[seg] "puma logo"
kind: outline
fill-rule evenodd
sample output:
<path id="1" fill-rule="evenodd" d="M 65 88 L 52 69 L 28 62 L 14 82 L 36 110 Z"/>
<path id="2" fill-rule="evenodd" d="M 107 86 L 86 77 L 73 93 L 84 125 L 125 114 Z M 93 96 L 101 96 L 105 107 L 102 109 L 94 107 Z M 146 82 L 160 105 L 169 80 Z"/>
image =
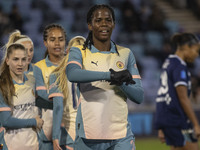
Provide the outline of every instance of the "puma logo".
<path id="1" fill-rule="evenodd" d="M 97 66 L 98 66 L 98 63 L 97 65 L 98 61 L 96 63 L 93 61 L 90 62 L 94 64 Z"/>

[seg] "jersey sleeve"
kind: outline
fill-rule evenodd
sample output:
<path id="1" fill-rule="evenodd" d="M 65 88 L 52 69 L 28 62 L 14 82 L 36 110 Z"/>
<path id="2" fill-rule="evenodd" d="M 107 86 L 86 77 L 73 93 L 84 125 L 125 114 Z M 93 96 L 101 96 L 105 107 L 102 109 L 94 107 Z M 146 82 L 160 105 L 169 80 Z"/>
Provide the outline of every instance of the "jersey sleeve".
<path id="1" fill-rule="evenodd" d="M 60 128 L 61 126 L 63 111 L 63 95 L 62 93 L 59 89 L 56 83 L 55 84 L 56 78 L 57 77 L 53 74 L 51 74 L 50 77 L 50 82 L 49 95 L 49 99 L 52 99 L 53 101 L 53 124 L 52 137 L 53 141 L 55 139 L 59 139 Z"/>
<path id="2" fill-rule="evenodd" d="M 110 80 L 110 72 L 101 72 L 93 71 L 83 70 L 82 67 L 82 55 L 80 49 L 75 47 L 72 47 L 70 50 L 69 55 L 68 64 L 66 68 L 66 73 L 69 81 L 72 82 L 77 82 L 81 83 L 97 81 L 102 80 Z"/>
<path id="3" fill-rule="evenodd" d="M 173 79 L 172 79 L 175 86 L 175 87 L 179 85 L 182 85 L 187 86 L 188 79 L 186 67 L 182 65 L 178 67 L 175 68 L 177 69 L 173 69 L 172 76 Z"/>
<path id="4" fill-rule="evenodd" d="M 32 118 L 33 119 L 20 119 L 12 117 L 11 108 L 6 104 L 5 103 L 2 95 L 0 93 L 0 126 L 2 126 L 6 128 L 13 129 L 26 128 L 30 127 L 34 127 L 35 126 L 36 128 L 36 119 Z"/>
<path id="5" fill-rule="evenodd" d="M 48 97 L 49 95 L 47 91 L 48 91 L 48 90 L 45 85 L 41 69 L 35 65 L 34 64 L 33 71 L 35 79 L 36 87 L 36 91 L 37 95 L 36 100 L 36 106 L 40 108 L 49 109 L 53 109 L 53 105 L 51 101 L 49 101 Z"/>
<path id="6" fill-rule="evenodd" d="M 48 96 L 49 96 L 47 91 L 48 89 L 46 88 L 42 73 L 41 69 L 39 67 L 35 66 L 34 65 L 33 71 L 35 79 L 36 87 L 36 89 L 37 95 L 46 100 L 48 100 Z"/>
<path id="7" fill-rule="evenodd" d="M 139 71 L 138 71 L 136 63 L 135 58 L 132 52 L 130 51 L 128 62 L 128 64 L 127 68 L 131 74 L 132 75 L 132 79 L 137 83 L 133 84 L 125 85 L 125 84 L 124 82 L 122 86 L 120 86 L 121 89 L 128 98 L 132 101 L 136 103 L 141 103 L 143 101 L 144 97 L 144 93 L 141 81 L 141 78 L 139 74 Z"/>
<path id="8" fill-rule="evenodd" d="M 74 63 L 78 65 L 82 65 L 82 55 L 80 49 L 76 47 L 71 47 L 73 48 L 70 48 L 68 59 L 68 63 L 71 62 L 69 63 Z"/>

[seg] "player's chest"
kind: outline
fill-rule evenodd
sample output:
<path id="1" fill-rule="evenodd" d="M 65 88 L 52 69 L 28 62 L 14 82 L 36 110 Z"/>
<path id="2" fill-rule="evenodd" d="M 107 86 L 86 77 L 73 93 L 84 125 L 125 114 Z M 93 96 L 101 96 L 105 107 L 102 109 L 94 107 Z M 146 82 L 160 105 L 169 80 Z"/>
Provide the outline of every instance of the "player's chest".
<path id="1" fill-rule="evenodd" d="M 17 106 L 26 105 L 30 103 L 31 103 L 31 104 L 35 102 L 35 91 L 33 87 L 24 85 L 18 85 L 16 86 L 15 87 L 15 95 L 13 97 L 13 103 L 15 107 Z"/>
<path id="2" fill-rule="evenodd" d="M 83 58 L 83 68 L 87 70 L 103 71 L 107 71 L 111 68 L 113 68 L 115 70 L 122 70 L 127 68 L 127 63 L 128 61 L 126 57 L 121 57 L 115 54 L 109 53 L 111 54 L 94 53 L 86 53 L 88 54 L 84 57 Z"/>
<path id="3" fill-rule="evenodd" d="M 56 67 L 54 66 L 50 67 L 47 67 L 42 69 L 43 78 L 46 85 L 48 83 L 49 77 L 52 72 Z"/>

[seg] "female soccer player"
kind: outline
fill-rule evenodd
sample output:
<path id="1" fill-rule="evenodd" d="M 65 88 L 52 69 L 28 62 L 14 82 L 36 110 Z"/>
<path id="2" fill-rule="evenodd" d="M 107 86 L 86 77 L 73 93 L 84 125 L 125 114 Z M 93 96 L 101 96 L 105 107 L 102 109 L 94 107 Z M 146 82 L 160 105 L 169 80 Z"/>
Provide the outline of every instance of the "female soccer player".
<path id="1" fill-rule="evenodd" d="M 77 110 L 77 96 L 75 91 L 76 87 L 76 85 L 75 84 L 68 81 L 66 75 L 66 71 L 65 73 L 68 57 L 66 56 L 59 65 L 52 73 L 50 76 L 50 80 L 49 99 L 53 99 L 53 142 L 54 150 L 61 150 L 61 146 L 64 149 L 69 149 L 69 150 L 73 149 L 73 145 L 75 140 L 75 125 Z M 69 41 L 67 51 L 73 46 L 77 45 L 81 45 L 85 42 L 85 38 L 81 36 L 76 36 Z M 61 128 L 61 135 L 60 132 L 60 126 Z M 62 128 L 61 126 L 62 123 Z"/>
<path id="2" fill-rule="evenodd" d="M 8 45 L 10 45 L 12 43 L 18 43 L 23 45 L 27 51 L 28 58 L 27 65 L 25 71 L 26 73 L 33 74 L 33 64 L 31 63 L 34 53 L 34 46 L 32 40 L 26 35 L 22 35 L 20 31 L 18 30 L 17 30 L 12 33 L 11 34 L 9 38 L 9 40 L 7 44 Z"/>
<path id="3" fill-rule="evenodd" d="M 87 22 L 89 31 L 89 34 L 84 45 L 74 47 L 70 48 L 68 64 L 66 70 L 69 81 L 78 83 L 78 88 L 79 104 L 77 112 L 76 127 L 75 149 L 90 150 L 97 150 L 110 149 L 121 150 L 123 149 L 130 150 L 134 149 L 134 137 L 129 124 L 127 120 L 128 112 L 126 100 L 127 97 L 134 102 L 139 103 L 143 102 L 143 90 L 139 74 L 136 66 L 136 62 L 133 54 L 130 49 L 117 45 L 111 40 L 111 35 L 115 25 L 115 17 L 113 9 L 107 5 L 95 5 L 88 11 L 87 18 Z"/>
<path id="4" fill-rule="evenodd" d="M 9 149 L 13 150 L 17 150 L 21 149 L 26 150 L 35 149 L 35 150 L 39 149 L 38 139 L 37 137 L 36 128 L 41 129 L 43 122 L 43 120 L 39 118 L 38 114 L 38 110 L 35 106 L 35 85 L 31 78 L 29 78 L 29 75 L 23 75 L 27 65 L 27 52 L 24 46 L 17 43 L 15 43 L 10 45 L 6 48 L 6 52 L 2 63 L 0 69 L 0 143 L 3 144 L 3 149 L 5 150 Z"/>
<path id="5" fill-rule="evenodd" d="M 200 136 L 200 129 L 198 121 L 192 109 L 190 100 L 189 98 L 191 90 L 191 86 L 190 73 L 187 67 L 187 62 L 190 63 L 194 62 L 195 58 L 199 55 L 200 45 L 198 38 L 194 35 L 190 33 L 182 33 L 176 34 L 172 37 L 172 42 L 176 47 L 176 51 L 174 55 L 170 55 L 165 61 L 162 67 L 160 87 L 158 91 L 158 95 L 156 99 L 156 117 L 155 124 L 156 122 L 156 127 L 159 131 L 159 137 L 164 143 L 166 140 L 166 144 L 171 146 L 171 150 L 198 150 L 197 138 Z"/>
<path id="6" fill-rule="evenodd" d="M 46 58 L 36 63 L 34 67 L 34 74 L 36 82 L 36 90 L 38 98 L 40 97 L 44 99 L 48 100 L 49 93 L 48 92 L 48 79 L 51 72 L 57 67 L 60 62 L 64 57 L 66 41 L 66 33 L 64 29 L 61 25 L 57 24 L 50 24 L 45 27 L 43 34 L 43 38 L 45 46 L 47 49 L 46 54 Z M 40 149 L 43 150 L 47 149 L 49 150 L 53 149 L 52 136 L 53 115 L 53 110 L 48 109 L 42 109 L 41 115 L 44 122 L 43 128 L 39 134 L 40 144 Z M 46 107 L 42 106 L 42 108 Z"/>

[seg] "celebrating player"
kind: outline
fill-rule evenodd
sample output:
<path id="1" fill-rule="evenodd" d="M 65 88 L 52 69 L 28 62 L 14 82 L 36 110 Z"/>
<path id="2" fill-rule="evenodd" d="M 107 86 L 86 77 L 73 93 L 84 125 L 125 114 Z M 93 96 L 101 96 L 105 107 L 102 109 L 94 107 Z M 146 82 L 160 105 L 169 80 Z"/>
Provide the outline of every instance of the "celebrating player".
<path id="1" fill-rule="evenodd" d="M 78 91 L 79 103 L 76 122 L 76 130 L 75 149 L 94 150 L 100 150 L 112 148 L 112 149 L 119 150 L 123 149 L 130 150 L 134 149 L 134 137 L 127 119 L 128 111 L 126 100 L 127 97 L 134 102 L 139 103 L 143 102 L 143 89 L 141 85 L 141 81 L 140 76 L 136 67 L 136 62 L 133 54 L 130 49 L 116 45 L 111 39 L 111 35 L 115 25 L 115 17 L 113 9 L 107 5 L 95 5 L 88 11 L 87 20 L 88 28 L 90 31 L 85 43 L 71 48 L 69 52 L 69 59 L 66 71 L 69 81 L 78 83 Z"/>
<path id="2" fill-rule="evenodd" d="M 65 57 L 59 65 L 52 73 L 50 76 L 50 80 L 49 99 L 53 100 L 53 142 L 54 150 L 61 150 L 61 146 L 64 150 L 66 148 L 71 150 L 74 146 L 75 136 L 75 125 L 77 110 L 77 99 L 76 89 L 77 85 L 68 81 L 66 75 L 66 71 L 65 73 L 68 58 L 66 55 Z M 69 41 L 67 50 L 76 45 L 80 45 L 84 43 L 85 39 L 84 37 L 80 36 L 76 36 Z M 59 134 L 60 132 L 60 126 L 61 128 L 61 134 Z"/>
<path id="3" fill-rule="evenodd" d="M 57 24 L 51 24 L 46 26 L 44 30 L 43 37 L 44 43 L 47 49 L 46 54 L 46 58 L 36 63 L 34 67 L 34 74 L 36 81 L 36 89 L 38 98 L 40 97 L 44 99 L 48 100 L 49 93 L 48 92 L 48 80 L 49 76 L 53 70 L 57 67 L 60 62 L 64 57 L 66 42 L 66 33 L 64 29 L 61 25 Z M 53 110 L 47 109 L 42 109 L 42 114 L 41 114 L 44 121 L 44 124 L 42 129 L 40 133 L 39 132 L 40 146 L 40 150 L 44 150 L 48 149 L 49 150 L 53 149 L 52 136 L 53 115 Z M 41 100 L 37 105 L 37 106 L 41 106 L 41 108 L 48 108 L 48 106 L 43 106 L 46 104 L 40 104 Z"/>
<path id="4" fill-rule="evenodd" d="M 31 80 L 34 78 L 29 78 L 29 75 L 23 75 L 27 65 L 27 52 L 24 46 L 15 42 L 14 44 L 7 45 L 5 54 L 0 70 L 0 130 L 0 143 L 3 144 L 3 149 L 5 150 L 9 149 L 13 150 L 17 150 L 21 149 L 26 150 L 35 149 L 39 149 L 38 139 L 37 137 L 36 128 L 41 129 L 43 122 L 43 120 L 39 118 L 38 114 L 38 110 L 35 106 L 35 83 Z"/>

